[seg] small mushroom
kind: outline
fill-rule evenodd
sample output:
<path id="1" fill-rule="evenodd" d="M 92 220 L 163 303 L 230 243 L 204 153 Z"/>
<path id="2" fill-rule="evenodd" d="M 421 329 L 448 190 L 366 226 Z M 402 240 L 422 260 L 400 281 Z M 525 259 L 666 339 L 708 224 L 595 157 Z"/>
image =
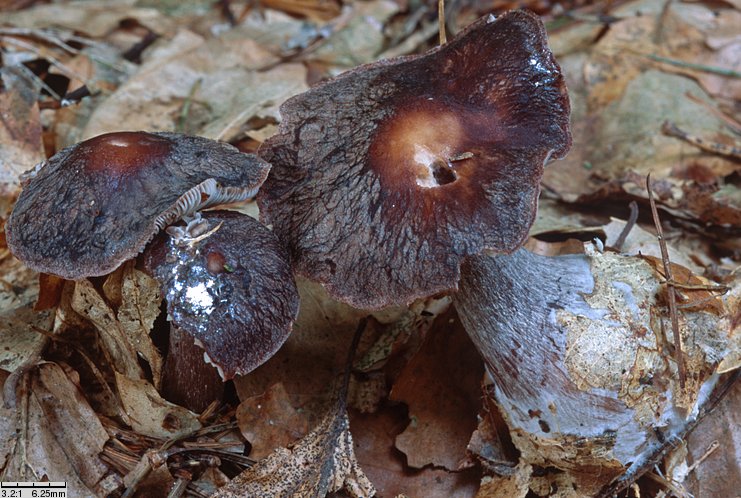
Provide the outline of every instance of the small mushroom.
<path id="1" fill-rule="evenodd" d="M 205 351 L 208 361 L 216 366 L 222 378 L 228 380 L 238 374 L 247 374 L 272 356 L 287 338 L 298 312 L 298 293 L 287 254 L 271 231 L 248 216 L 230 211 L 211 211 L 195 217 L 183 227 L 174 226 L 158 236 L 147 248 L 142 256 L 144 268 L 160 282 L 172 324 L 191 335 Z"/>
<path id="2" fill-rule="evenodd" d="M 6 225 L 7 242 L 11 251 L 28 266 L 40 272 L 50 273 L 72 280 L 110 273 L 123 262 L 136 256 L 158 231 L 183 216 L 205 207 L 252 198 L 267 175 L 270 166 L 255 156 L 242 153 L 232 146 L 203 138 L 172 133 L 118 132 L 99 136 L 64 149 L 24 177 L 24 188 Z"/>
<path id="3" fill-rule="evenodd" d="M 452 41 L 421 56 L 402 57 L 361 66 L 287 101 L 281 108 L 282 121 L 278 133 L 265 142 L 258 153 L 274 166 L 258 197 L 262 218 L 287 245 L 298 272 L 324 284 L 335 298 L 361 308 L 376 309 L 457 288 L 462 259 L 487 249 L 506 254 L 520 247 L 535 216 L 541 175 L 545 161 L 564 156 L 571 145 L 569 122 L 570 105 L 563 78 L 548 46 L 544 26 L 534 14 L 515 10 L 495 19 L 492 15 L 478 20 Z"/>

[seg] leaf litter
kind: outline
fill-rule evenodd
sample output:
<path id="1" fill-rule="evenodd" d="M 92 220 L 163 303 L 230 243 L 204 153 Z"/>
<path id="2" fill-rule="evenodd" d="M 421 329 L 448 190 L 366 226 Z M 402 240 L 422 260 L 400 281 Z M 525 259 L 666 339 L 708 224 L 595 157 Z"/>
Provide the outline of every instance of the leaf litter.
<path id="1" fill-rule="evenodd" d="M 536 436 L 547 413 L 527 413 L 524 431 L 475 364 L 479 361 L 449 313 L 426 315 L 424 304 L 376 313 L 359 347 L 347 413 L 331 388 L 363 311 L 332 301 L 319 285 L 300 280 L 301 311 L 289 341 L 270 361 L 249 375 L 235 379 L 232 397 L 196 415 L 164 399 L 158 391 L 164 354 L 157 288 L 130 264 L 106 279 L 53 286 L 25 268 L 8 253 L 0 236 L 0 377 L 5 385 L 0 431 L 1 480 L 67 480 L 72 494 L 95 497 L 138 490 L 139 496 L 165 496 L 170 489 L 208 497 L 249 465 L 253 476 L 292 460 L 307 459 L 312 476 L 261 488 L 271 496 L 286 486 L 303 485 L 311 497 L 347 482 L 350 494 L 386 496 L 587 496 L 608 485 L 617 457 L 609 436 L 580 444 L 604 449 L 605 472 L 567 462 Z M 633 492 L 726 496 L 740 487 L 737 427 L 738 382 L 716 409 L 705 414 L 695 401 L 707 398 L 710 378 L 720 385 L 739 367 L 741 221 L 738 158 L 714 152 L 739 148 L 741 126 L 735 101 L 741 99 L 739 5 L 638 0 L 609 7 L 588 1 L 563 16 L 558 8 L 546 4 L 550 41 L 566 76 L 572 100 L 574 147 L 568 157 L 546 167 L 539 216 L 527 246 L 557 257 L 574 252 L 591 261 L 596 291 L 583 299 L 632 331 L 612 346 L 600 342 L 603 323 L 560 310 L 557 323 L 570 327 L 563 370 L 574 379 L 577 394 L 612 389 L 637 421 L 647 421 L 652 410 L 670 406 L 704 417 L 688 436 L 680 430 L 659 459 L 665 468 L 630 468 Z M 402 54 L 434 45 L 436 7 L 381 0 L 328 6 L 318 2 L 274 2 L 255 9 L 242 2 L 225 2 L 233 21 L 212 7 L 195 3 L 174 8 L 166 2 L 102 2 L 39 4 L 3 14 L 0 102 L 4 111 L 0 132 L 0 219 L 3 225 L 20 190 L 20 174 L 61 148 L 82 139 L 116 129 L 183 131 L 225 140 L 251 151 L 275 132 L 281 103 L 319 80 L 390 53 Z M 686 390 L 678 389 L 666 300 L 666 277 L 643 185 L 651 172 L 678 297 L 678 315 L 688 375 Z M 449 7 L 448 28 L 458 28 L 507 3 Z M 627 224 L 630 200 L 638 202 L 638 216 L 618 254 L 609 252 Z M 558 441 L 559 428 L 550 427 L 549 439 L 569 447 L 574 433 Z M 333 480 L 323 464 L 350 473 Z M 686 135 L 665 132 L 667 121 Z M 476 420 L 477 392 L 485 402 Z M 84 88 L 90 95 L 80 99 L 71 94 Z M 44 304 L 32 311 L 39 293 Z"/>

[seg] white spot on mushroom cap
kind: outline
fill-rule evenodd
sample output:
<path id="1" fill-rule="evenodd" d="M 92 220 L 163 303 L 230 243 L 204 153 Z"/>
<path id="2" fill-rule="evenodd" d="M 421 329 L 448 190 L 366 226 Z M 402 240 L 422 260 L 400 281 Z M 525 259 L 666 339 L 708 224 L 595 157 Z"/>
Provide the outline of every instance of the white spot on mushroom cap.
<path id="1" fill-rule="evenodd" d="M 107 141 L 107 144 L 112 146 L 125 148 L 131 145 L 130 141 L 113 138 Z"/>
<path id="2" fill-rule="evenodd" d="M 206 284 L 200 282 L 195 285 L 188 287 L 185 292 L 185 298 L 194 310 L 204 314 L 210 314 L 213 310 L 213 298 L 208 290 L 212 283 L 210 281 Z"/>

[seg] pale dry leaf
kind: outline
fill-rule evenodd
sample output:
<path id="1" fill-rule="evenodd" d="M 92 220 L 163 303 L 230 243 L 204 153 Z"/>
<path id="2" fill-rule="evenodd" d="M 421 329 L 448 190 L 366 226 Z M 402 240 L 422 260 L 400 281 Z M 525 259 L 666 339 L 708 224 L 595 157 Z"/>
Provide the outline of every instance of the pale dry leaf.
<path id="1" fill-rule="evenodd" d="M 280 448 L 270 455 L 239 475 L 229 484 L 214 494 L 212 498 L 253 498 L 283 497 L 312 498 L 323 497 L 328 493 L 344 489 L 354 498 L 367 498 L 376 494 L 373 486 L 361 469 L 356 459 L 346 410 L 342 402 L 339 406 L 333 407 L 318 426 L 291 448 Z"/>
<path id="2" fill-rule="evenodd" d="M 130 419 L 132 429 L 140 434 L 165 439 L 192 432 L 201 428 L 201 424 L 194 413 L 182 407 L 163 399 L 150 383 L 144 380 L 134 380 L 116 372 L 116 384 L 123 407 Z"/>
<path id="3" fill-rule="evenodd" d="M 159 283 L 144 273 L 133 268 L 133 265 L 127 265 L 122 275 L 121 288 L 122 300 L 121 305 L 118 309 L 117 317 L 123 331 L 134 346 L 136 350 L 148 363 L 150 367 L 155 387 L 159 387 L 161 381 L 163 360 L 158 350 L 149 335 L 155 320 L 160 313 L 160 305 L 161 301 Z"/>
<path id="4" fill-rule="evenodd" d="M 611 12 L 622 20 L 614 24 L 596 42 L 560 59 L 572 99 L 573 149 L 568 157 L 549 166 L 544 173 L 543 184 L 560 198 L 569 201 L 583 201 L 593 204 L 603 198 L 629 195 L 646 199 L 645 174 L 650 171 L 656 180 L 664 180 L 668 183 L 659 200 L 678 214 L 712 224 L 739 225 L 741 219 L 738 186 L 726 178 L 738 168 L 732 159 L 705 152 L 677 138 L 664 135 L 660 129 L 667 119 L 689 133 L 702 136 L 706 140 L 732 145 L 735 139 L 713 98 L 715 91 L 727 95 L 733 86 L 738 87 L 738 79 L 682 67 L 682 61 L 733 69 L 739 62 L 728 60 L 728 54 L 738 50 L 738 30 L 724 28 L 733 25 L 734 14 L 727 7 L 716 10 L 701 3 L 668 5 L 660 0 L 642 0 L 625 3 Z M 552 41 L 556 44 L 573 29 L 568 28 L 553 34 Z M 650 56 L 667 57 L 680 63 L 672 65 L 651 60 Z M 717 50 L 708 45 L 715 32 L 720 33 Z"/>
<path id="5" fill-rule="evenodd" d="M 149 382 L 142 380 L 134 380 L 116 372 L 116 383 L 119 395 L 124 409 L 129 418 L 133 430 L 140 434 L 166 439 L 189 433 L 201 428 L 201 424 L 195 414 L 184 408 L 164 400 Z"/>
<path id="6" fill-rule="evenodd" d="M 17 308 L 32 305 L 38 297 L 39 291 L 38 273 L 27 268 L 18 260 L 7 252 L 4 253 L 6 257 L 2 258 L 2 253 L 8 249 L 0 247 L 0 313 L 5 313 L 10 312 Z M 2 219 L 0 216 L 0 223 Z"/>
<path id="7" fill-rule="evenodd" d="M 137 349 L 125 332 L 115 313 L 89 281 L 84 279 L 76 282 L 71 302 L 72 308 L 75 312 L 92 323 L 98 331 L 102 342 L 110 356 L 114 369 L 132 379 L 144 379 L 144 374 L 138 362 Z"/>
<path id="8" fill-rule="evenodd" d="M 657 257 L 661 257 L 661 250 L 655 232 L 650 232 L 637 225 L 632 227 L 621 248 L 621 253 L 631 255 L 648 255 Z M 699 274 L 702 270 L 693 260 L 689 255 L 690 251 L 683 247 L 681 249 L 675 248 L 674 241 L 666 244 L 670 261 L 686 267 Z M 620 234 L 624 229 L 626 225 L 625 221 L 616 219 L 612 219 L 607 225 L 601 227 L 605 234 L 606 238 L 605 245 L 612 247 L 615 243 Z"/>
<path id="9" fill-rule="evenodd" d="M 0 314 L 0 369 L 10 373 L 26 363 L 31 358 L 38 355 L 47 342 L 46 336 L 38 332 L 35 328 L 50 331 L 54 320 L 53 313 L 49 312 L 35 313 L 30 305 Z"/>
<path id="10" fill-rule="evenodd" d="M 171 30 L 173 23 L 157 9 L 135 7 L 137 2 L 130 0 L 104 0 L 106 1 L 39 4 L 32 7 L 4 13 L 4 22 L 19 27 L 38 29 L 45 29 L 51 26 L 89 35 L 95 38 L 103 37 L 118 27 L 121 22 L 127 19 L 134 19 L 151 29 L 161 32 Z"/>
<path id="11" fill-rule="evenodd" d="M 69 496 L 96 496 L 107 495 L 112 490 L 104 488 L 103 478 L 109 470 L 98 457 L 109 436 L 77 385 L 69 375 L 76 376 L 73 372 L 67 373 L 60 365 L 45 362 L 29 373 L 29 382 L 22 385 L 29 388 L 19 399 L 18 415 L 20 419 L 12 454 L 0 477 L 1 481 L 18 481 L 67 480 Z"/>
<path id="12" fill-rule="evenodd" d="M 329 37 L 309 58 L 343 68 L 349 68 L 374 61 L 383 48 L 385 40 L 384 27 L 388 20 L 399 11 L 399 6 L 394 2 L 386 0 L 380 0 L 372 2 L 358 2 L 351 5 L 352 12 L 344 14 L 349 17 L 347 23 Z"/>
<path id="13" fill-rule="evenodd" d="M 170 40 L 162 43 L 150 53 L 138 72 L 122 85 L 94 110 L 83 132 L 84 139 L 106 132 L 134 129 L 171 131 L 181 128 L 185 131 L 220 140 L 229 140 L 237 137 L 244 124 L 252 117 L 279 119 L 278 106 L 287 98 L 307 89 L 305 78 L 306 70 L 303 65 L 286 63 L 264 71 L 258 69 L 277 61 L 276 57 L 239 31 L 230 32 L 220 37 L 207 40 L 188 31 L 180 31 Z M 184 122 L 182 111 L 187 102 L 190 109 Z"/>
<path id="14" fill-rule="evenodd" d="M 17 423 L 17 413 L 15 407 L 6 406 L 3 389 L 0 389 L 0 469 L 6 468 L 7 462 L 13 447 L 16 443 L 17 431 L 16 427 Z M 4 385 L 8 377 L 9 373 L 0 369 L 0 385 Z"/>
<path id="15" fill-rule="evenodd" d="M 475 498 L 525 498 L 530 488 L 530 481 L 532 473 L 532 466 L 526 463 L 520 463 L 514 470 L 513 474 L 509 476 L 488 476 L 483 478 L 478 492 Z"/>

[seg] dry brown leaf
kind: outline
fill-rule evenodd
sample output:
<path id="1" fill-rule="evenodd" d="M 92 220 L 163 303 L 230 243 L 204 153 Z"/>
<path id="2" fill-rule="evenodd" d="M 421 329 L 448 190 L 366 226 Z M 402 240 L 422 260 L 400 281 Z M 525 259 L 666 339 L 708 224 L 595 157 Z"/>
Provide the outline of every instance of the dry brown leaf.
<path id="1" fill-rule="evenodd" d="M 287 448 L 280 447 L 273 453 L 239 475 L 230 483 L 213 496 L 218 497 L 300 497 L 311 498 L 320 497 L 343 489 L 354 498 L 368 498 L 375 495 L 375 489 L 360 467 L 355 456 L 347 411 L 347 395 L 352 363 L 362 334 L 366 327 L 366 320 L 362 319 L 356 328 L 348 357 L 345 363 L 345 372 L 335 401 L 322 420 L 311 432 L 295 444 Z"/>
<path id="2" fill-rule="evenodd" d="M 292 406 L 282 383 L 275 383 L 264 394 L 246 399 L 237 408 L 236 417 L 241 433 L 250 443 L 252 448 L 249 456 L 257 461 L 267 457 L 275 448 L 287 446 L 305 435 L 309 428 L 305 417 Z"/>
<path id="3" fill-rule="evenodd" d="M 88 280 L 76 281 L 71 303 L 73 311 L 91 322 L 98 331 L 102 342 L 108 353 L 114 369 L 132 379 L 144 379 L 144 373 L 139 365 L 137 351 L 135 345 L 125 333 L 114 312 Z"/>
<path id="4" fill-rule="evenodd" d="M 467 443 L 477 425 L 477 412 L 480 406 L 480 388 L 479 383 L 484 371 L 481 358 L 462 327 L 455 311 L 440 316 L 427 335 L 422 347 L 406 366 L 394 385 L 389 396 L 390 400 L 405 402 L 409 408 L 410 424 L 403 433 L 396 437 L 396 447 L 406 455 L 408 465 L 414 468 L 421 468 L 430 464 L 450 470 L 458 470 L 466 454 Z"/>
<path id="5" fill-rule="evenodd" d="M 269 386 L 277 382 L 283 383 L 293 407 L 301 410 L 311 425 L 316 425 L 323 416 L 327 400 L 327 386 L 333 382 L 338 372 L 337 367 L 344 359 L 358 321 L 367 313 L 331 299 L 320 285 L 299 277 L 297 281 L 301 302 L 299 314 L 291 334 L 284 345 L 270 360 L 247 376 L 237 377 L 234 381 L 239 396 L 242 400 L 265 393 Z M 387 323 L 395 321 L 403 312 L 398 309 L 374 314 L 380 322 Z M 375 338 L 366 333 L 363 338 L 363 343 L 370 342 Z M 364 350 L 364 344 L 359 350 Z"/>
<path id="6" fill-rule="evenodd" d="M 6 218 L 11 206 L 7 203 L 19 193 L 19 175 L 45 159 L 42 138 L 42 130 L 37 99 L 40 90 L 38 84 L 30 79 L 28 74 L 13 67 L 4 67 L 0 72 L 0 108 L 3 112 L 3 117 L 0 121 L 0 156 L 0 219 Z"/>
<path id="7" fill-rule="evenodd" d="M 725 291 L 715 291 L 711 289 L 727 289 L 703 277 L 694 274 L 688 269 L 672 261 L 670 265 L 672 275 L 675 283 L 679 285 L 675 290 L 679 306 L 685 311 L 709 311 L 721 317 L 727 313 L 721 296 Z M 642 258 L 652 266 L 662 281 L 666 280 L 663 263 L 659 257 L 646 255 Z"/>
<path id="8" fill-rule="evenodd" d="M 380 497 L 391 497 L 403 495 L 413 498 L 473 498 L 479 486 L 480 474 L 476 469 L 455 472 L 427 467 L 421 470 L 411 469 L 404 465 L 403 457 L 394 446 L 395 437 L 403 430 L 408 420 L 404 410 L 384 407 L 375 414 L 365 414 L 351 413 L 355 448 L 358 460 L 375 486 Z"/>
<path id="9" fill-rule="evenodd" d="M 688 490 L 694 497 L 730 497 L 737 496 L 741 487 L 741 382 L 737 382 L 731 391 L 714 412 L 708 415 L 688 437 L 687 444 L 689 451 L 688 466 L 694 467 L 686 482 Z M 714 444 L 718 448 L 713 450 Z"/>
<path id="10" fill-rule="evenodd" d="M 28 382 L 24 382 L 22 389 L 29 389 L 20 395 L 15 419 L 17 431 L 12 454 L 0 477 L 1 481 L 20 481 L 67 480 L 69 496 L 103 496 L 110 492 L 103 478 L 109 470 L 98 457 L 108 439 L 108 435 L 76 384 L 75 372 L 67 372 L 59 365 L 45 362 L 28 374 Z"/>
<path id="11" fill-rule="evenodd" d="M 134 380 L 116 372 L 116 383 L 120 399 L 132 427 L 137 433 L 163 439 L 167 439 L 191 432 L 202 427 L 196 415 L 184 408 L 164 400 L 149 382 L 142 380 Z"/>

